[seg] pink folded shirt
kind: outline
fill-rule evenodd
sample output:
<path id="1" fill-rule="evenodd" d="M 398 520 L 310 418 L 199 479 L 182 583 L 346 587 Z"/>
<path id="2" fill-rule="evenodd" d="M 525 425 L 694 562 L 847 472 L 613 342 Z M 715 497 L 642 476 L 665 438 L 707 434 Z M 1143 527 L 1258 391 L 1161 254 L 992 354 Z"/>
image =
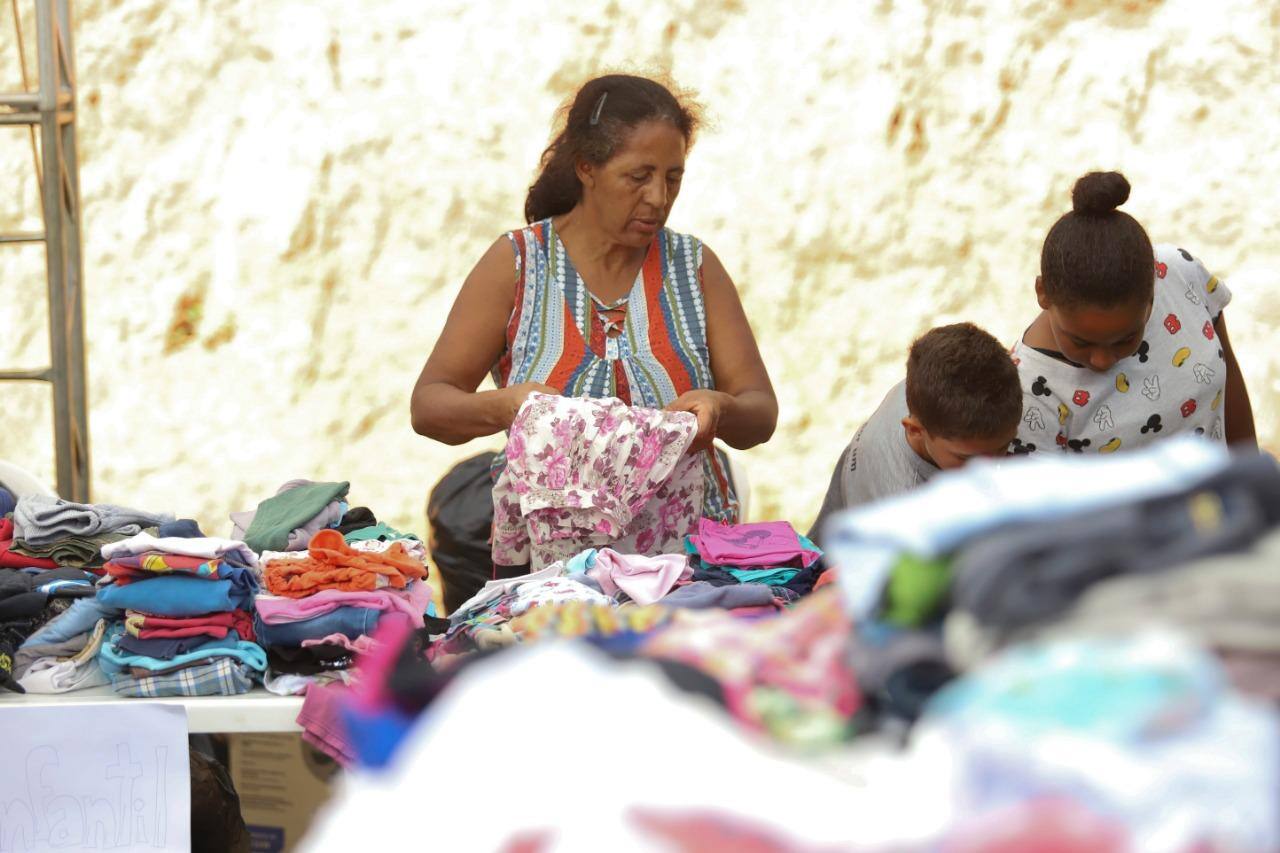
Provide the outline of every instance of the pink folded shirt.
<path id="1" fill-rule="evenodd" d="M 689 537 L 704 562 L 716 566 L 753 567 L 775 567 L 789 564 L 798 559 L 802 567 L 807 568 L 820 557 L 819 553 L 805 549 L 800 543 L 797 533 L 789 522 L 781 521 L 726 525 L 703 518 L 699 520 L 698 534 Z"/>
<path id="2" fill-rule="evenodd" d="M 432 600 L 430 587 L 425 583 L 415 580 L 403 590 L 351 591 L 328 589 L 303 598 L 291 599 L 277 596 L 259 595 L 255 600 L 255 609 L 265 624 L 282 624 L 310 619 L 346 606 L 369 608 L 384 611 L 399 611 L 409 616 L 414 627 L 423 627 L 425 612 Z"/>
<path id="3" fill-rule="evenodd" d="M 680 555 L 665 555 L 654 557 L 620 554 L 609 548 L 603 548 L 596 553 L 594 563 L 587 573 L 588 577 L 598 582 L 605 594 L 612 595 L 620 588 L 637 604 L 646 605 L 654 603 L 667 594 L 678 581 L 690 578 L 692 574 L 687 557 Z"/>

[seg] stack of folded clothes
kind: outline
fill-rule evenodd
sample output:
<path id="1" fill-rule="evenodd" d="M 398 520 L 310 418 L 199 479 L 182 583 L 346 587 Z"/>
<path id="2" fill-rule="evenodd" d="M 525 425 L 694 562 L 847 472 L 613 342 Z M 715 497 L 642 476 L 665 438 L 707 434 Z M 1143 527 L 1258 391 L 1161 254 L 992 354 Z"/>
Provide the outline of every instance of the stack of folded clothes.
<path id="1" fill-rule="evenodd" d="M 99 663 L 98 659 L 108 622 L 100 618 L 91 630 L 54 642 L 27 643 L 15 654 L 14 673 L 18 683 L 27 693 L 52 694 L 63 693 L 107 684 L 107 679 Z"/>
<path id="2" fill-rule="evenodd" d="M 124 619 L 109 625 L 99 660 L 116 693 L 126 696 L 149 697 L 161 696 L 234 695 L 249 691 L 266 668 L 265 652 L 254 640 L 251 610 L 258 584 L 256 555 L 241 541 L 207 537 L 157 537 L 144 533 L 103 548 L 109 581 L 98 590 L 99 604 L 124 610 Z"/>
<path id="3" fill-rule="evenodd" d="M 102 548 L 106 545 L 173 521 L 172 516 L 105 504 L 81 504 L 37 494 L 24 496 L 16 502 L 11 526 L 0 530 L 0 565 L 14 566 L 23 559 L 36 561 L 26 565 L 70 567 L 95 570 L 103 565 Z"/>
<path id="4" fill-rule="evenodd" d="M 354 551 L 372 554 L 383 554 L 396 547 L 409 557 L 423 564 L 425 572 L 428 554 L 426 546 L 418 536 L 412 533 L 404 533 L 387 524 L 374 521 L 372 515 L 366 508 L 355 508 L 348 512 L 337 530 L 342 533 L 345 544 Z M 428 601 L 424 611 L 425 616 L 433 618 L 439 616 L 433 592 L 423 576 L 422 587 L 410 587 L 417 598 Z M 365 513 L 370 520 L 368 524 L 358 524 L 355 520 Z"/>
<path id="5" fill-rule="evenodd" d="M 419 540 L 400 537 L 388 528 L 387 538 L 357 538 L 349 544 L 340 531 L 328 528 L 312 535 L 307 552 L 266 551 L 261 555 L 266 592 L 257 596 L 255 632 L 267 652 L 269 667 L 265 683 L 269 690 L 284 695 L 303 694 L 311 685 L 347 681 L 356 654 L 369 649 L 374 630 L 385 619 L 399 619 L 418 629 L 433 606 Z"/>
<path id="6" fill-rule="evenodd" d="M 770 586 L 780 603 L 790 603 L 813 591 L 820 573 L 818 563 L 823 553 L 813 542 L 797 533 L 789 522 L 781 521 L 731 525 L 717 523 L 704 518 L 699 521 L 698 532 L 685 538 L 685 549 L 694 570 L 693 579 L 719 586 L 758 582 Z"/>
<path id="7" fill-rule="evenodd" d="M 16 651 L 33 633 L 68 609 L 74 599 L 94 595 L 93 575 L 77 569 L 3 568 L 0 572 L 0 686 L 19 692 L 25 689 L 35 692 L 62 692 L 55 690 L 42 690 L 29 687 L 21 682 L 22 672 L 16 662 Z"/>

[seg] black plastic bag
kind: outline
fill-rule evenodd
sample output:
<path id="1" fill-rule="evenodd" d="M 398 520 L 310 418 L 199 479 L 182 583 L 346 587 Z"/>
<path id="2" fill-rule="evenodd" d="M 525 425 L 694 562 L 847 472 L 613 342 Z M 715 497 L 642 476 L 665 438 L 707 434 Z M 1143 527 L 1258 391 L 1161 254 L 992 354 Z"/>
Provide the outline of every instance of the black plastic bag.
<path id="1" fill-rule="evenodd" d="M 441 576 L 446 609 L 451 613 L 478 591 L 494 575 L 489 538 L 493 519 L 491 465 L 496 453 L 484 452 L 455 465 L 433 488 L 428 498 L 427 517 L 430 532 L 429 543 L 431 557 Z"/>
<path id="2" fill-rule="evenodd" d="M 241 814 L 240 800 L 228 773 L 222 764 L 193 747 L 190 751 L 191 799 L 191 853 L 251 853 L 251 838 Z"/>

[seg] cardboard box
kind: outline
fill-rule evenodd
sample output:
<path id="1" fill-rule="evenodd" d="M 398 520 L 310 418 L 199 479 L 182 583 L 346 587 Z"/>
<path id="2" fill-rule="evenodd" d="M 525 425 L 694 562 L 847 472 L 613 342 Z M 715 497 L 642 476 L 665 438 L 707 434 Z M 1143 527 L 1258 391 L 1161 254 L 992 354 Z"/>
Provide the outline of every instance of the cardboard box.
<path id="1" fill-rule="evenodd" d="M 296 848 L 318 810 L 330 796 L 332 780 L 339 768 L 334 761 L 302 741 L 300 734 L 272 734 L 237 734 L 230 738 L 230 772 L 241 802 L 241 811 L 252 838 L 254 853 L 286 853 Z"/>

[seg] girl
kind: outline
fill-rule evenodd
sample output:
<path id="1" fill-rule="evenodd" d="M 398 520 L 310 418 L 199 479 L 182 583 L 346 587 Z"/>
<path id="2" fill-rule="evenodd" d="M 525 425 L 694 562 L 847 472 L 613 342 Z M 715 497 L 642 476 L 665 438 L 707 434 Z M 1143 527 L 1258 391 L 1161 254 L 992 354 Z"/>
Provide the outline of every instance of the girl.
<path id="1" fill-rule="evenodd" d="M 1232 296 L 1228 288 L 1188 251 L 1167 244 L 1153 247 L 1141 224 L 1116 208 L 1129 198 L 1130 184 L 1117 172 L 1094 172 L 1079 178 L 1072 191 L 1073 210 L 1057 220 L 1045 240 L 1035 289 L 1041 312 L 1011 351 L 1023 384 L 1024 414 L 1012 451 L 1026 454 L 1054 449 L 1106 453 L 1131 449 L 1173 434 L 1193 432 L 1214 441 L 1257 447 L 1255 428 L 1249 397 L 1228 338 L 1223 311 Z"/>

